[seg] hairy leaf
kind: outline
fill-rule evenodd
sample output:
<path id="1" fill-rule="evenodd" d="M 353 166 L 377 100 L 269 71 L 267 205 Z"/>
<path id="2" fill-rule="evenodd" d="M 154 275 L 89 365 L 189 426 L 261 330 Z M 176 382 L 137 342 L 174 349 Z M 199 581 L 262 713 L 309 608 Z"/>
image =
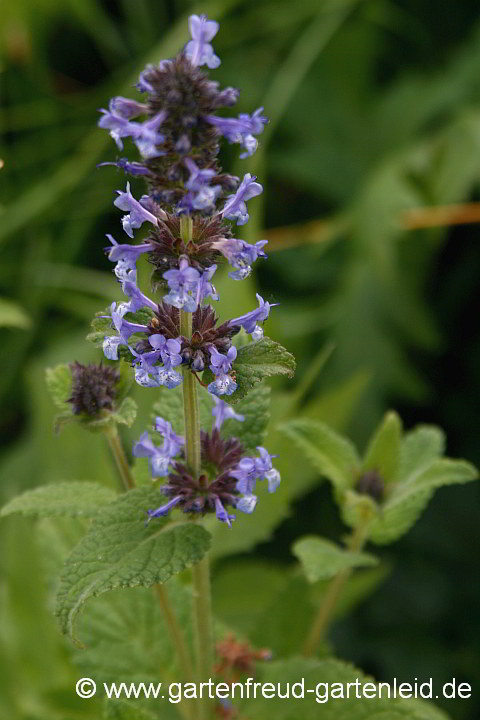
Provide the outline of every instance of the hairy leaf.
<path id="1" fill-rule="evenodd" d="M 373 542 L 380 544 L 386 544 L 398 539 L 412 527 L 428 503 L 436 489 L 447 485 L 462 484 L 478 479 L 478 473 L 475 467 L 466 461 L 441 458 L 435 460 L 418 472 L 412 471 L 409 477 L 395 487 L 393 491 L 370 526 L 369 537 Z"/>
<path id="2" fill-rule="evenodd" d="M 379 561 L 373 556 L 365 553 L 349 551 L 324 538 L 313 536 L 305 536 L 296 541 L 292 548 L 292 552 L 300 561 L 308 581 L 314 583 L 319 580 L 333 577 L 342 571 L 350 568 L 370 566 L 374 565 Z"/>
<path id="3" fill-rule="evenodd" d="M 72 386 L 72 376 L 70 368 L 67 364 L 60 364 L 55 367 L 46 369 L 46 384 L 55 406 L 66 415 L 72 415 L 72 406 L 66 401 L 70 397 Z"/>
<path id="4" fill-rule="evenodd" d="M 57 598 L 57 613 L 62 631 L 73 636 L 73 623 L 78 612 L 89 597 L 99 595 L 115 588 L 142 586 L 148 587 L 157 583 L 164 583 L 173 575 L 198 562 L 209 548 L 211 535 L 202 527 L 191 523 L 176 524 L 169 522 L 167 518 L 156 519 L 146 525 L 144 521 L 147 509 L 155 508 L 165 500 L 156 488 L 145 486 L 126 493 L 104 509 L 94 522 L 88 532 L 66 561 Z"/>
<path id="5" fill-rule="evenodd" d="M 137 410 L 137 404 L 132 398 L 126 397 L 121 403 L 119 407 L 113 412 L 110 417 L 114 422 L 127 425 L 129 427 L 131 427 L 136 418 Z"/>
<path id="6" fill-rule="evenodd" d="M 336 433 L 325 424 L 317 421 L 298 419 L 282 425 L 279 429 L 286 434 L 311 461 L 319 472 L 330 480 L 336 489 L 344 490 L 352 484 L 354 475 L 358 468 L 360 462 L 358 454 L 354 446 L 350 441 Z"/>
<path id="7" fill-rule="evenodd" d="M 99 514 L 104 506 L 112 502 L 117 495 L 114 491 L 95 482 L 83 481 L 69 481 L 42 486 L 26 492 L 14 498 L 0 510 L 0 516 L 5 516 L 18 512 L 28 516 L 48 517 L 62 515 L 72 517 L 94 517 Z"/>

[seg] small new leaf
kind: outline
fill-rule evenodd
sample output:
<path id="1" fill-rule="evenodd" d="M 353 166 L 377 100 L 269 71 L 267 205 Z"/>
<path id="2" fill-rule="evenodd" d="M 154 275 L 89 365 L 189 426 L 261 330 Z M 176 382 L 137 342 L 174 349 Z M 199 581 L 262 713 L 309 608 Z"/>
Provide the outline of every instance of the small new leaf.
<path id="1" fill-rule="evenodd" d="M 131 427 L 136 417 L 137 411 L 137 405 L 135 401 L 130 397 L 126 397 L 120 405 L 117 410 L 111 413 L 111 420 L 117 423 L 126 425 L 129 427 Z"/>
<path id="2" fill-rule="evenodd" d="M 69 481 L 42 486 L 26 492 L 14 498 L 0 510 L 0 516 L 6 516 L 15 513 L 21 513 L 26 516 L 50 517 L 55 516 L 81 517 L 92 518 L 99 514 L 104 506 L 112 502 L 116 496 L 114 491 L 95 482 L 83 481 Z"/>
<path id="3" fill-rule="evenodd" d="M 366 553 L 354 552 L 344 549 L 332 542 L 323 538 L 314 536 L 306 536 L 293 543 L 292 552 L 300 561 L 308 581 L 312 583 L 334 577 L 339 573 L 350 568 L 371 566 L 378 563 L 377 558 Z"/>
<path id="4" fill-rule="evenodd" d="M 72 406 L 67 401 L 71 394 L 72 386 L 72 375 L 69 365 L 65 364 L 60 364 L 55 367 L 46 369 L 46 384 L 55 406 L 61 411 L 62 416 L 72 415 Z"/>
<path id="5" fill-rule="evenodd" d="M 203 527 L 189 522 L 180 524 L 172 523 L 166 518 L 152 520 L 149 524 L 145 524 L 146 509 L 157 507 L 164 499 L 159 490 L 145 485 L 128 492 L 103 509 L 67 560 L 61 577 L 56 610 L 62 631 L 73 636 L 75 618 L 83 605 L 91 596 L 97 596 L 114 589 L 140 586 L 149 587 L 158 583 L 164 583 L 171 577 L 199 561 L 210 547 L 210 535 Z"/>
<path id="6" fill-rule="evenodd" d="M 363 472 L 374 470 L 378 472 L 386 484 L 393 482 L 398 474 L 402 431 L 402 424 L 398 415 L 394 412 L 388 412 L 379 427 L 374 434 L 368 446 L 363 463 Z"/>

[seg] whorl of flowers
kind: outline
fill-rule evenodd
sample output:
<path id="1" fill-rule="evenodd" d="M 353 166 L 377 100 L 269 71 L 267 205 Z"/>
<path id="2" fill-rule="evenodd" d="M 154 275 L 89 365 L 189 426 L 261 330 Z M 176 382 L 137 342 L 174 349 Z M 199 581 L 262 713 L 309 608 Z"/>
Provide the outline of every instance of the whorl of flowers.
<path id="1" fill-rule="evenodd" d="M 189 368 L 194 374 L 208 367 L 214 376 L 207 390 L 217 398 L 235 393 L 237 386 L 232 368 L 237 352 L 232 338 L 243 328 L 257 342 L 263 335 L 263 326 L 272 306 L 257 294 L 258 308 L 219 325 L 211 302 L 219 299 L 212 281 L 218 264 L 227 261 L 233 267 L 229 275 L 234 281 L 247 278 L 256 259 L 265 257 L 265 239 L 252 244 L 234 237 L 235 226 L 245 224 L 249 218 L 247 202 L 264 191 L 253 175 L 246 173 L 242 180 L 223 171 L 218 161 L 220 139 L 240 145 L 242 159 L 254 153 L 267 120 L 261 107 L 250 114 L 227 117 L 217 114 L 220 109 L 234 106 L 240 93 L 232 87 L 221 89 L 201 67 L 214 68 L 221 63 L 210 44 L 220 26 L 204 16 L 191 16 L 189 20 L 191 39 L 176 57 L 145 67 L 136 86 L 143 96 L 142 101 L 116 96 L 102 112 L 99 126 L 108 130 L 120 151 L 129 137 L 141 157 L 131 161 L 124 156 L 111 163 L 131 175 L 143 177 L 149 189 L 137 200 L 127 181 L 125 190 L 118 190 L 114 205 L 124 213 L 121 222 L 124 232 L 132 240 L 140 227 L 148 230 L 139 244 L 121 243 L 108 234 L 110 246 L 106 249 L 127 300 L 111 305 L 109 316 L 114 332 L 104 338 L 103 348 L 106 358 L 130 357 L 135 370 L 135 379 L 141 386 L 175 388 L 184 378 L 179 370 Z M 218 474 L 192 478 L 181 459 L 182 439 L 168 440 L 160 451 L 145 434 L 135 447 L 135 454 L 148 456 L 154 477 L 169 476 L 163 490 L 169 502 L 149 515 L 156 517 L 179 505 L 187 512 L 216 512 L 218 518 L 231 524 L 225 504 L 250 513 L 255 505 L 254 480 L 266 478 L 272 491 L 278 483 L 266 450 L 259 448 L 260 458 L 242 458 L 243 449 L 239 441 L 225 443 L 220 436 L 218 418 L 228 411 L 217 406 L 217 422 L 211 433 L 202 438 L 204 459 Z M 153 267 L 153 288 L 164 292 L 162 302 L 154 301 L 138 289 L 136 262 L 145 253 Z M 180 331 L 180 310 L 192 314 L 192 336 L 187 338 Z M 187 220 L 189 233 L 181 232 Z"/>

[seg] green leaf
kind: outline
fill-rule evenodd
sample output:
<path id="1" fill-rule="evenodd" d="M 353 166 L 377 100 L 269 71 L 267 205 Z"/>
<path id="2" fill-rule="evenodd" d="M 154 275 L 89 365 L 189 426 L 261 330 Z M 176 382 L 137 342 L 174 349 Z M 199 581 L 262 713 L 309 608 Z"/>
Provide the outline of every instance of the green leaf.
<path id="1" fill-rule="evenodd" d="M 369 539 L 378 544 L 386 544 L 398 539 L 412 527 L 428 503 L 437 488 L 448 485 L 462 484 L 478 479 L 478 472 L 473 465 L 465 461 L 442 458 L 435 460 L 419 471 L 411 473 L 408 479 L 395 487 L 371 525 L 369 531 Z"/>
<path id="2" fill-rule="evenodd" d="M 73 415 L 72 406 L 66 401 L 70 397 L 72 386 L 72 375 L 69 365 L 65 364 L 60 364 L 55 367 L 46 369 L 46 384 L 54 403 L 58 409 L 62 411 L 62 416 Z"/>
<path id="3" fill-rule="evenodd" d="M 300 561 L 308 581 L 312 583 L 333 577 L 342 571 L 350 568 L 370 566 L 377 564 L 378 560 L 374 556 L 364 553 L 351 551 L 344 549 L 332 542 L 323 538 L 315 536 L 305 536 L 296 541 L 292 548 L 292 552 Z"/>
<path id="4" fill-rule="evenodd" d="M 94 517 L 99 514 L 104 506 L 114 501 L 116 495 L 114 491 L 95 482 L 83 481 L 68 481 L 42 486 L 26 492 L 14 498 L 1 509 L 0 513 L 2 517 L 19 512 L 27 516 L 49 517 L 62 515 L 70 517 Z"/>
<path id="5" fill-rule="evenodd" d="M 121 403 L 119 407 L 111 413 L 110 418 L 113 421 L 120 424 L 125 424 L 130 428 L 136 418 L 137 410 L 137 404 L 132 398 L 126 397 Z"/>
<path id="6" fill-rule="evenodd" d="M 358 469 L 360 462 L 358 454 L 353 444 L 323 423 L 316 421 L 298 419 L 282 425 L 279 429 L 287 435 L 306 455 L 320 473 L 329 479 L 337 490 L 343 491 L 352 485 L 354 476 Z"/>
<path id="7" fill-rule="evenodd" d="M 20 306 L 13 302 L 4 298 L 0 298 L 0 327 L 13 327 L 26 330 L 30 328 L 32 324 L 30 317 L 26 313 Z"/>
<path id="8" fill-rule="evenodd" d="M 415 475 L 422 471 L 437 458 L 443 454 L 445 447 L 445 436 L 442 430 L 434 426 L 421 425 L 406 433 L 401 444 L 399 468 L 399 481 L 411 481 Z"/>
<path id="9" fill-rule="evenodd" d="M 181 524 L 171 523 L 166 518 L 156 519 L 145 526 L 145 514 L 148 509 L 157 507 L 165 500 L 158 489 L 146 486 L 128 492 L 109 505 L 100 513 L 85 536 L 67 559 L 61 578 L 56 610 L 62 631 L 73 636 L 73 624 L 76 616 L 87 599 L 120 587 L 151 586 L 157 583 L 165 583 L 173 575 L 198 562 L 210 547 L 210 535 L 203 527 L 189 522 Z"/>
<path id="10" fill-rule="evenodd" d="M 400 453 L 402 430 L 402 424 L 398 415 L 394 412 L 388 412 L 379 427 L 374 434 L 370 442 L 366 451 L 363 463 L 363 471 L 373 470 L 377 470 L 387 485 L 394 481 L 398 472 L 400 457 Z"/>
<path id="11" fill-rule="evenodd" d="M 292 378 L 295 370 L 295 359 L 288 351 L 279 344 L 267 337 L 256 342 L 252 342 L 239 348 L 237 357 L 233 364 L 233 370 L 236 375 L 237 388 L 233 395 L 224 397 L 225 401 L 234 404 L 245 397 L 249 392 L 265 378 L 274 375 L 285 375 Z M 203 381 L 208 384 L 215 378 L 208 368 L 203 375 Z"/>
<path id="12" fill-rule="evenodd" d="M 270 388 L 264 384 L 260 384 L 253 389 L 249 395 L 238 402 L 234 411 L 244 416 L 244 421 L 240 422 L 234 419 L 227 419 L 222 427 L 221 433 L 223 437 L 229 437 L 233 436 L 239 439 L 247 450 L 254 451 L 256 447 L 263 444 L 265 437 L 270 416 L 269 408 L 270 406 Z"/>
<path id="13" fill-rule="evenodd" d="M 290 720 L 294 717 L 304 720 L 316 720 L 320 717 L 324 720 L 378 720 L 425 720 L 429 718 L 444 718 L 443 714 L 430 705 L 387 696 L 385 686 L 381 697 L 364 696 L 361 689 L 364 684 L 370 683 L 369 690 L 376 684 L 374 680 L 352 665 L 332 658 L 317 659 L 292 658 L 285 660 L 259 665 L 258 678 L 262 683 L 273 683 L 276 687 L 279 682 L 284 689 L 289 684 L 304 682 L 305 693 L 303 699 L 287 699 L 276 696 L 265 698 L 260 695 L 242 702 L 241 713 L 251 720 L 263 720 L 267 717 L 277 720 Z M 358 678 L 360 691 L 357 696 L 355 684 Z M 296 704 L 292 715 L 292 703 Z"/>

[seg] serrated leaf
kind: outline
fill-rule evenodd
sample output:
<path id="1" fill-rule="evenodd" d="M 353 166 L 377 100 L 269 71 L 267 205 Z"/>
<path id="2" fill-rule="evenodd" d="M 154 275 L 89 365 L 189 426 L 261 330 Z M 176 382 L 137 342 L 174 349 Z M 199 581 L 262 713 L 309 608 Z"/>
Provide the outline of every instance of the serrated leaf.
<path id="1" fill-rule="evenodd" d="M 47 387 L 54 403 L 57 408 L 62 411 L 62 416 L 66 417 L 73 414 L 72 407 L 66 400 L 70 397 L 72 386 L 72 376 L 70 368 L 67 364 L 60 364 L 55 367 L 46 369 L 46 381 Z"/>
<path id="2" fill-rule="evenodd" d="M 349 551 L 324 538 L 313 536 L 306 536 L 296 541 L 292 548 L 292 552 L 300 561 L 308 581 L 312 583 L 333 577 L 342 571 L 350 568 L 371 566 L 377 564 L 378 560 L 373 556 L 366 553 Z"/>
<path id="3" fill-rule="evenodd" d="M 353 444 L 323 423 L 316 421 L 299 419 L 280 426 L 279 430 L 287 435 L 306 455 L 320 473 L 329 479 L 337 490 L 345 490 L 352 484 L 354 476 L 360 464 L 359 456 Z"/>
<path id="4" fill-rule="evenodd" d="M 270 406 L 270 388 L 264 384 L 260 384 L 253 389 L 251 393 L 240 401 L 235 408 L 235 412 L 244 416 L 244 421 L 240 422 L 234 419 L 226 420 L 222 428 L 221 433 L 224 438 L 233 437 L 239 438 L 246 450 L 254 451 L 256 447 L 263 444 L 270 416 L 269 408 Z"/>
<path id="5" fill-rule="evenodd" d="M 28 491 L 14 498 L 1 509 L 0 513 L 2 517 L 18 512 L 28 516 L 46 517 L 63 515 L 70 517 L 96 517 L 104 506 L 114 501 L 116 495 L 114 491 L 95 482 L 83 481 L 69 481 L 39 487 Z"/>
<path id="6" fill-rule="evenodd" d="M 410 479 L 396 486 L 390 496 L 382 507 L 381 511 L 373 521 L 369 530 L 369 539 L 378 544 L 386 544 L 398 539 L 412 527 L 428 503 L 437 488 L 454 484 L 462 484 L 478 479 L 478 472 L 473 465 L 465 461 L 443 458 L 436 459 L 417 473 L 410 474 Z"/>
<path id="7" fill-rule="evenodd" d="M 141 487 L 124 494 L 102 511 L 93 523 L 88 532 L 66 561 L 57 598 L 57 613 L 62 631 L 73 636 L 73 624 L 76 616 L 87 599 L 120 587 L 152 586 L 157 583 L 164 583 L 173 575 L 198 562 L 208 550 L 210 543 L 210 535 L 203 527 L 189 522 L 180 524 L 170 523 L 167 518 L 156 519 L 145 526 L 145 514 L 148 509 L 157 507 L 164 499 L 159 490 L 151 487 Z"/>
<path id="8" fill-rule="evenodd" d="M 225 401 L 231 404 L 235 404 L 242 399 L 257 385 L 265 378 L 274 375 L 285 375 L 293 378 L 296 364 L 293 355 L 279 344 L 267 337 L 265 337 L 258 341 L 250 343 L 239 348 L 237 357 L 232 366 L 236 376 L 237 388 L 233 395 L 223 397 Z M 207 385 L 215 378 L 208 368 L 203 375 L 203 380 Z"/>
<path id="9" fill-rule="evenodd" d="M 367 448 L 363 462 L 363 471 L 374 470 L 378 471 L 386 484 L 393 482 L 398 472 L 400 457 L 400 452 L 402 432 L 402 424 L 398 415 L 394 412 L 388 412 L 371 439 Z"/>
<path id="10" fill-rule="evenodd" d="M 126 397 L 121 403 L 119 407 L 110 415 L 112 421 L 131 427 L 136 417 L 137 411 L 137 404 L 131 397 Z"/>

